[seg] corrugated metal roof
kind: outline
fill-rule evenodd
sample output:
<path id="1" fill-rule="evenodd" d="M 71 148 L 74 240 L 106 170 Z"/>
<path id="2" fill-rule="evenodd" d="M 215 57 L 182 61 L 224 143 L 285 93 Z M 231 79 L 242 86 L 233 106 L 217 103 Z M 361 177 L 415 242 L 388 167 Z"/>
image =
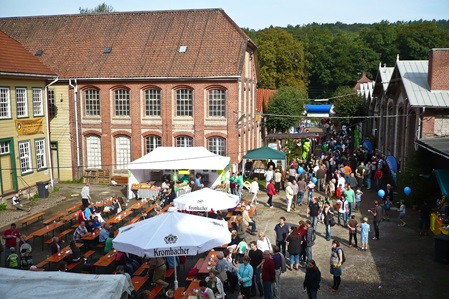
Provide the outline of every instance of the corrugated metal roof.
<path id="1" fill-rule="evenodd" d="M 414 107 L 429 107 L 444 108 L 449 107 L 449 90 L 445 91 L 431 91 L 427 80 L 428 78 L 428 60 L 424 61 L 397 61 L 396 66 L 398 69 L 411 106 Z"/>
<path id="2" fill-rule="evenodd" d="M 440 137 L 442 138 L 424 138 L 417 140 L 417 144 L 427 149 L 448 159 L 449 159 L 449 138 L 445 137 Z"/>

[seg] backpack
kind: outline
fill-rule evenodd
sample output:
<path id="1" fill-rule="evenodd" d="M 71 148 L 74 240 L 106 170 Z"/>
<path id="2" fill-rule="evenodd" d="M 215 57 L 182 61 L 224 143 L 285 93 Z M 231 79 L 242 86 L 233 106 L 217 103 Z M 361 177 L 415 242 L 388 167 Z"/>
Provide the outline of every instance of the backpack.
<path id="1" fill-rule="evenodd" d="M 342 265 L 344 264 L 346 260 L 344 252 L 342 248 L 340 247 L 335 248 L 337 249 L 337 254 L 340 249 L 342 253 L 342 258 L 341 265 Z"/>

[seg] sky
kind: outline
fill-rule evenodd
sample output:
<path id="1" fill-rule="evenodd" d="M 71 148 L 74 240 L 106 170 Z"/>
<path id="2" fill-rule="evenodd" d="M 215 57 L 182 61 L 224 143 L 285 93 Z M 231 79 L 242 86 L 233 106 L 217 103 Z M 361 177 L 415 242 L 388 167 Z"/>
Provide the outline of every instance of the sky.
<path id="1" fill-rule="evenodd" d="M 400 21 L 429 20 L 449 19 L 449 0 L 378 0 L 374 1 L 346 0 L 216 0 L 99 0 L 41 0 L 37 1 L 31 0 L 0 0 L 0 17 L 35 16 L 40 15 L 79 14 L 79 7 L 86 8 L 93 8 L 102 3 L 111 4 L 116 12 L 130 11 L 172 10 L 185 9 L 214 8 L 222 8 L 236 22 L 238 26 L 257 30 L 273 26 L 285 27 L 289 25 L 303 25 L 313 23 L 331 23 L 340 22 L 348 24 L 357 23 L 375 23 L 385 20 L 392 22 Z"/>

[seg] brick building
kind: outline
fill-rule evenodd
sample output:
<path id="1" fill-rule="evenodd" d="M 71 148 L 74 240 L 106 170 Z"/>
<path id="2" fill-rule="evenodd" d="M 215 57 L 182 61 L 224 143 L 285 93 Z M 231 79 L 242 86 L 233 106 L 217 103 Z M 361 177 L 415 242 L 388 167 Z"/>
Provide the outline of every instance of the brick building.
<path id="1" fill-rule="evenodd" d="M 57 166 L 61 180 L 79 178 L 84 168 L 99 168 L 111 170 L 115 175 L 127 173 L 127 163 L 148 153 L 158 146 L 203 146 L 215 153 L 230 156 L 232 164 L 236 165 L 248 150 L 259 147 L 261 143 L 260 124 L 255 115 L 257 74 L 256 67 L 256 46 L 222 9 L 114 13 L 87 15 L 68 15 L 10 18 L 0 19 L 0 29 L 19 41 L 29 52 L 36 53 L 40 50 L 39 60 L 59 75 L 59 81 L 49 88 L 49 99 L 54 112 L 51 122 L 52 149 L 58 152 Z"/>
<path id="2" fill-rule="evenodd" d="M 402 61 L 398 58 L 394 68 L 380 65 L 372 97 L 368 98 L 369 115 L 377 116 L 367 123 L 368 131 L 374 130 L 378 149 L 383 153 L 395 156 L 398 162 L 404 166 L 409 152 L 416 149 L 420 146 L 442 157 L 448 167 L 449 164 L 449 49 L 432 49 L 429 54 L 429 60 L 415 61 Z"/>

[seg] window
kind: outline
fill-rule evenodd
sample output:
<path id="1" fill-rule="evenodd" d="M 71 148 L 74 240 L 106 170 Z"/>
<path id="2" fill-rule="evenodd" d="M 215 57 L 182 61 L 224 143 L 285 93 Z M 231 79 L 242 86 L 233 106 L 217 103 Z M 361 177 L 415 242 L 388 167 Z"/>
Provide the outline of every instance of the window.
<path id="1" fill-rule="evenodd" d="M 25 88 L 16 88 L 16 100 L 17 116 L 20 117 L 28 117 L 28 110 L 27 93 L 27 89 Z"/>
<path id="2" fill-rule="evenodd" d="M 128 168 L 128 164 L 130 161 L 130 138 L 128 137 L 117 137 L 116 140 L 116 169 L 126 169 Z"/>
<path id="3" fill-rule="evenodd" d="M 192 90 L 185 89 L 181 89 L 176 91 L 176 116 L 192 116 L 192 101 L 193 103 L 192 96 Z"/>
<path id="4" fill-rule="evenodd" d="M 121 90 L 117 90 L 114 92 L 115 98 L 115 115 L 118 116 L 129 116 L 130 114 L 130 101 L 129 92 L 128 90 L 120 89 Z"/>
<path id="5" fill-rule="evenodd" d="M 3 118 L 11 118 L 10 99 L 10 95 L 9 88 L 0 88 L 0 119 Z"/>
<path id="6" fill-rule="evenodd" d="M 55 99 L 55 95 L 54 90 L 48 90 L 48 94 L 49 112 L 51 118 L 52 118 L 56 116 L 57 110 Z"/>
<path id="7" fill-rule="evenodd" d="M 209 93 L 209 116 L 212 117 L 225 117 L 225 104 L 226 92 L 223 90 L 214 89 L 216 90 L 210 90 Z"/>
<path id="8" fill-rule="evenodd" d="M 176 139 L 176 147 L 192 147 L 193 145 L 193 138 L 186 136 L 182 136 L 177 138 Z"/>
<path id="9" fill-rule="evenodd" d="M 102 168 L 101 144 L 101 141 L 100 137 L 96 136 L 90 136 L 86 138 L 87 156 L 87 167 L 90 168 Z"/>
<path id="10" fill-rule="evenodd" d="M 7 141 L 3 142 L 0 142 L 0 155 L 5 154 L 9 154 L 10 152 L 10 143 Z"/>
<path id="11" fill-rule="evenodd" d="M 226 155 L 225 146 L 225 139 L 220 137 L 212 137 L 214 138 L 210 138 L 208 142 L 208 150 L 213 153 L 224 156 Z"/>
<path id="12" fill-rule="evenodd" d="M 33 88 L 32 91 L 33 111 L 33 115 L 36 116 L 43 116 L 44 114 L 43 102 L 42 93 L 42 89 L 38 88 Z"/>
<path id="13" fill-rule="evenodd" d="M 24 142 L 19 142 L 19 147 L 20 165 L 21 173 L 23 174 L 27 173 L 32 172 L 32 168 L 31 153 L 30 141 L 26 141 Z"/>
<path id="14" fill-rule="evenodd" d="M 94 89 L 90 89 L 85 91 L 85 115 L 88 116 L 99 116 L 100 114 L 100 100 L 99 91 Z"/>
<path id="15" fill-rule="evenodd" d="M 157 136 L 150 136 L 145 138 L 145 145 L 146 149 L 145 150 L 146 154 L 150 153 L 151 152 L 158 147 L 161 146 L 161 138 Z"/>
<path id="16" fill-rule="evenodd" d="M 149 90 L 145 90 L 145 101 L 146 99 L 145 107 L 145 115 L 148 116 L 160 116 L 161 114 L 161 107 L 160 90 L 150 89 Z"/>
<path id="17" fill-rule="evenodd" d="M 36 162 L 37 170 L 39 170 L 47 168 L 46 161 L 46 160 L 45 139 L 38 139 L 40 140 L 35 140 L 35 148 Z"/>

